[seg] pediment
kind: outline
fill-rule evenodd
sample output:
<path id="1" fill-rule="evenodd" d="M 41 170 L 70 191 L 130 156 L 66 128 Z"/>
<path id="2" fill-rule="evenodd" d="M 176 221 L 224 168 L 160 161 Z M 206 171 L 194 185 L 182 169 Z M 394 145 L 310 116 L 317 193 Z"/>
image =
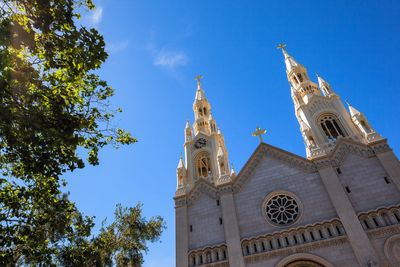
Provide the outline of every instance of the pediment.
<path id="1" fill-rule="evenodd" d="M 247 180 L 254 171 L 264 156 L 265 157 L 271 157 L 278 160 L 282 161 L 286 164 L 303 171 L 309 173 L 315 172 L 317 170 L 313 162 L 307 159 L 286 151 L 265 143 L 261 143 L 254 152 L 244 166 L 237 176 L 233 183 L 233 191 L 236 192 L 240 191 L 241 187 Z"/>

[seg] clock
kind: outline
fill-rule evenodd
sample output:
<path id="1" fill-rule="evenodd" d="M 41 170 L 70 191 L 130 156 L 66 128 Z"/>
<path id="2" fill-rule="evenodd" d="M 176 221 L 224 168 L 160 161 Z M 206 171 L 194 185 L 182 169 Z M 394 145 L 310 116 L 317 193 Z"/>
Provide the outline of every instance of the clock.
<path id="1" fill-rule="evenodd" d="M 196 149 L 202 148 L 203 147 L 207 144 L 207 140 L 203 138 L 199 138 L 199 139 L 195 141 L 194 146 Z"/>

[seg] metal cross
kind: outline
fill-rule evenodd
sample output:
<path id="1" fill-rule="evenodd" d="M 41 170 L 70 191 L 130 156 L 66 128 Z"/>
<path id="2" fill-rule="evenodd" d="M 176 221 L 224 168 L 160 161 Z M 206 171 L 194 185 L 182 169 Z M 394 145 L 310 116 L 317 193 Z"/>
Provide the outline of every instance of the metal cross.
<path id="1" fill-rule="evenodd" d="M 196 79 L 199 87 L 201 83 L 201 79 L 204 77 L 202 75 L 198 75 L 195 77 L 195 81 Z"/>
<path id="2" fill-rule="evenodd" d="M 285 50 L 286 46 L 286 44 L 282 43 L 283 44 L 278 44 L 277 49 L 281 49 Z"/>
<path id="3" fill-rule="evenodd" d="M 259 128 L 261 127 L 257 127 L 255 132 L 252 133 L 252 136 L 258 136 L 259 138 L 261 144 L 263 142 L 262 135 L 266 134 L 266 130 L 264 129 Z"/>

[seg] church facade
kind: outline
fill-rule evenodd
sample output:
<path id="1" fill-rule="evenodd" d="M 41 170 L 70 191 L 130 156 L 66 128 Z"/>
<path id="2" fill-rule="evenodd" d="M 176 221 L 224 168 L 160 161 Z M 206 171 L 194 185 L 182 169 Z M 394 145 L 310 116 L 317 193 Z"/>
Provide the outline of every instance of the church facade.
<path id="1" fill-rule="evenodd" d="M 181 155 L 177 169 L 177 188 L 175 196 L 176 236 L 176 267 L 204 266 L 261 267 L 370 266 L 400 266 L 400 162 L 384 138 L 374 130 L 364 114 L 349 104 L 347 110 L 340 98 L 323 78 L 318 77 L 318 84 L 311 81 L 304 66 L 299 63 L 282 48 L 295 111 L 306 147 L 306 159 L 266 143 L 260 143 L 240 172 L 236 174 L 230 166 L 224 138 L 212 115 L 210 106 L 199 79 L 193 109 L 195 117 L 193 128 L 187 121 L 184 133 L 184 159 Z"/>

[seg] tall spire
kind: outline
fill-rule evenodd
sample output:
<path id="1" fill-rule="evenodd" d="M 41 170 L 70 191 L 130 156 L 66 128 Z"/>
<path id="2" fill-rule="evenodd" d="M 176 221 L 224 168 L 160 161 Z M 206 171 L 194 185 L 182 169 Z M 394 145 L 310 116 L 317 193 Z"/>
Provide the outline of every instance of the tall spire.
<path id="1" fill-rule="evenodd" d="M 300 64 L 296 62 L 292 56 L 290 56 L 286 50 L 286 44 L 280 44 L 276 47 L 279 49 L 281 49 L 284 56 L 286 67 L 287 72 L 290 72 L 292 69 L 293 68 L 300 65 Z"/>
<path id="2" fill-rule="evenodd" d="M 215 121 L 209 121 L 211 113 L 211 107 L 206 97 L 203 89 L 201 83 L 202 75 L 197 75 L 195 79 L 197 82 L 197 88 L 196 93 L 195 100 L 193 104 L 193 109 L 195 116 L 195 120 L 194 125 L 195 134 L 196 136 L 200 131 L 206 134 L 210 134 L 211 132 L 215 132 L 216 128 Z"/>
<path id="3" fill-rule="evenodd" d="M 196 95 L 195 99 L 198 100 L 206 99 L 205 98 L 204 89 L 203 91 L 201 84 L 201 79 L 204 77 L 201 75 L 197 75 L 195 78 L 196 81 L 197 79 L 197 88 Z"/>
<path id="4" fill-rule="evenodd" d="M 349 108 L 349 112 L 351 117 L 351 119 L 358 129 L 368 142 L 376 141 L 377 140 L 382 139 L 382 137 L 374 130 L 364 114 L 355 108 L 346 100 L 346 102 Z"/>
<path id="5" fill-rule="evenodd" d="M 285 44 L 281 44 L 277 47 L 282 50 L 285 60 L 287 78 L 290 84 L 293 88 L 292 97 L 294 96 L 298 99 L 294 99 L 295 103 L 299 104 L 302 102 L 307 103 L 313 96 L 318 95 L 322 95 L 318 88 L 317 84 L 311 81 L 308 76 L 306 68 L 302 65 L 298 63 L 287 53 Z"/>

